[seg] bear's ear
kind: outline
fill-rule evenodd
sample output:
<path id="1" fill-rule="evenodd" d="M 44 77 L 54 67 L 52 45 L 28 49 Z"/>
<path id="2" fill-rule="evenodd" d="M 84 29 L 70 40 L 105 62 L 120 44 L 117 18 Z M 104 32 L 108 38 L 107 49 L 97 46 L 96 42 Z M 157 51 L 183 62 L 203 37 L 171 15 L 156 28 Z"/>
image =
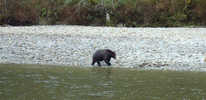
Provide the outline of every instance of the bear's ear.
<path id="1" fill-rule="evenodd" d="M 106 49 L 106 51 L 112 54 L 114 54 L 114 52 L 108 49 Z"/>
<path id="2" fill-rule="evenodd" d="M 111 50 L 107 49 L 106 51 L 110 53 L 110 55 L 111 53 L 113 57 L 116 57 L 116 53 Z"/>

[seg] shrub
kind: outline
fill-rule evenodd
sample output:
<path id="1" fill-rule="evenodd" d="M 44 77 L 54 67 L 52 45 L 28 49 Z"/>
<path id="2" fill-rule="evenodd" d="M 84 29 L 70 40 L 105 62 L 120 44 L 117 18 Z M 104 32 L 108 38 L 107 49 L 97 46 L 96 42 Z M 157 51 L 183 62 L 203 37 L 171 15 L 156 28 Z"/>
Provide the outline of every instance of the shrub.
<path id="1" fill-rule="evenodd" d="M 0 4 L 0 24 L 22 25 L 47 24 L 61 24 L 84 25 L 107 25 L 116 26 L 119 24 L 123 24 L 124 26 L 133 27 L 144 26 L 161 27 L 159 26 L 166 27 L 191 25 L 206 25 L 206 1 L 204 0 L 3 0 L 4 2 Z M 110 14 L 110 21 L 106 23 L 106 13 Z"/>

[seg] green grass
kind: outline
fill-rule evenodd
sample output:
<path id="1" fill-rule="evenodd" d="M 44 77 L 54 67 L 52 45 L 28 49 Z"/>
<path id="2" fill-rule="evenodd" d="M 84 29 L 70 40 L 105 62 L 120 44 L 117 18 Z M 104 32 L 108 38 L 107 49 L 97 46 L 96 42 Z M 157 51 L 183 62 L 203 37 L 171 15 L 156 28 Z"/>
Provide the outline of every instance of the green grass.
<path id="1" fill-rule="evenodd" d="M 135 69 L 115 68 L 101 68 L 97 67 L 93 68 L 71 67 L 65 66 L 53 66 L 31 65 L 8 65 L 2 64 L 0 67 L 0 100 L 206 100 L 206 88 L 205 86 L 206 82 L 205 78 L 206 74 L 205 72 L 188 72 L 166 71 L 140 71 Z"/>

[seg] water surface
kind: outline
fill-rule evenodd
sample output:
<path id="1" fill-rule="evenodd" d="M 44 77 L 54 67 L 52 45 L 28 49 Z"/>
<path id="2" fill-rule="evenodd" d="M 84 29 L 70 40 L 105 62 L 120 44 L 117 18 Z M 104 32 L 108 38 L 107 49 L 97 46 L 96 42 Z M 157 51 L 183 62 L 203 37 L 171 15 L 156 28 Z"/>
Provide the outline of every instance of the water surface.
<path id="1" fill-rule="evenodd" d="M 99 68 L 101 67 L 89 68 L 74 67 L 64 66 L 53 66 L 31 65 L 22 65 L 4 64 L 0 64 L 0 100 L 206 100 L 206 79 L 206 72 L 188 72 L 166 71 L 146 71 L 133 69 L 113 68 Z"/>

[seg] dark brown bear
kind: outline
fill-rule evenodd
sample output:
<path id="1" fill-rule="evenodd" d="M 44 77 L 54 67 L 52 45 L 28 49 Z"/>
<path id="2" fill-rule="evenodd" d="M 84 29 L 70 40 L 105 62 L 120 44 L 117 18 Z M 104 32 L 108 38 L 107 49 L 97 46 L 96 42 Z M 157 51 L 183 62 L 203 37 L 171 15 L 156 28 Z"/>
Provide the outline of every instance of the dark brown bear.
<path id="1" fill-rule="evenodd" d="M 101 65 L 100 61 L 105 61 L 105 62 L 109 67 L 111 65 L 110 61 L 112 57 L 113 58 L 116 59 L 116 55 L 115 52 L 111 51 L 113 50 L 107 49 L 99 49 L 101 50 L 97 50 L 93 55 L 93 59 L 92 64 L 93 66 L 97 61 L 98 66 L 102 66 Z"/>

